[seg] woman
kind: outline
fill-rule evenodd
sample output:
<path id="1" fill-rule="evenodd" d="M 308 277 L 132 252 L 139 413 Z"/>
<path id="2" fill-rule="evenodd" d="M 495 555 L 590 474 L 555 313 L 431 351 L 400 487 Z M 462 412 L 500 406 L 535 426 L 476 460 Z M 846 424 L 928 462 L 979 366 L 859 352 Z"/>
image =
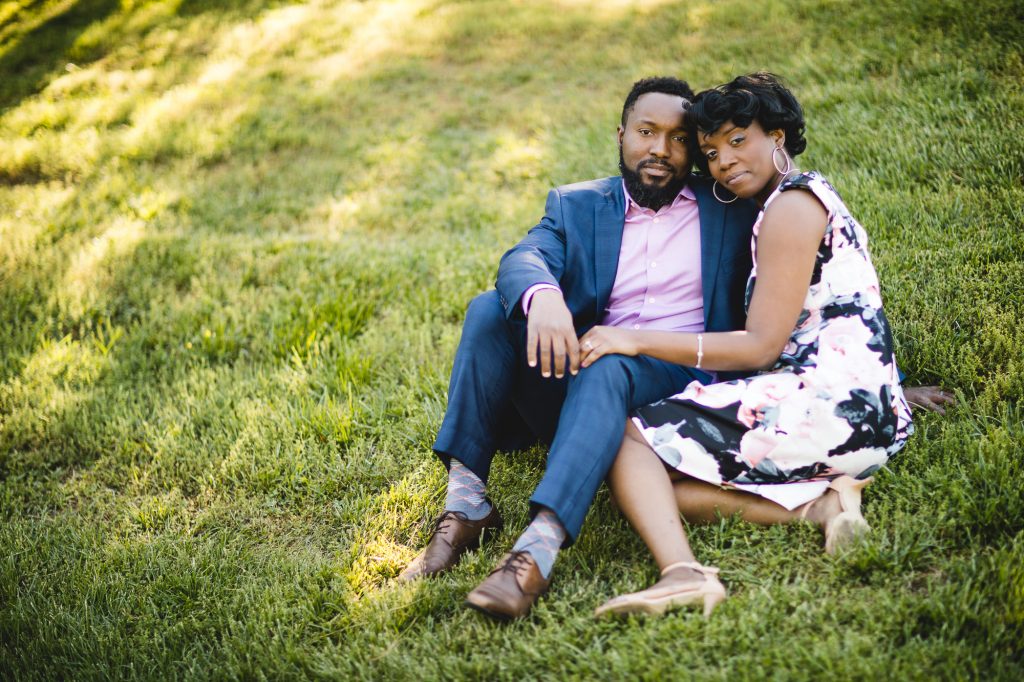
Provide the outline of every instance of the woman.
<path id="1" fill-rule="evenodd" d="M 882 307 L 877 277 L 868 255 L 866 235 L 830 184 L 819 173 L 798 171 L 792 159 L 805 149 L 803 113 L 794 96 L 772 74 L 756 73 L 699 94 L 688 110 L 687 122 L 698 165 L 715 179 L 716 198 L 724 202 L 750 197 L 762 206 L 753 235 L 754 267 L 747 286 L 748 320 L 744 331 L 700 334 L 645 332 L 596 326 L 581 339 L 583 368 L 607 354 L 646 355 L 708 370 L 764 370 L 748 379 L 703 386 L 694 381 L 683 393 L 635 411 L 609 481 L 615 500 L 651 550 L 663 577 L 649 590 L 614 598 L 596 613 L 663 612 L 668 606 L 702 602 L 707 615 L 726 595 L 715 569 L 695 562 L 677 512 L 705 504 L 698 498 L 721 486 L 737 488 L 745 518 L 765 523 L 809 519 L 825 529 L 827 550 L 831 552 L 868 528 L 860 512 L 860 493 L 872 473 L 904 445 L 912 430 L 910 411 L 899 384 L 889 328 Z"/>

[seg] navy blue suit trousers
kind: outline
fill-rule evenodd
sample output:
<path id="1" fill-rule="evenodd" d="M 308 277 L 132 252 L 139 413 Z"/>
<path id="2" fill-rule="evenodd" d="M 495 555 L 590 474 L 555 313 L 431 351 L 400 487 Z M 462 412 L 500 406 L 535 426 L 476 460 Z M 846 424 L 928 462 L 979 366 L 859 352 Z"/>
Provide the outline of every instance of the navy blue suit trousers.
<path id="1" fill-rule="evenodd" d="M 628 411 L 678 392 L 695 379 L 707 384 L 711 376 L 701 371 L 642 356 L 607 355 L 577 374 L 560 379 L 542 377 L 539 368 L 528 367 L 525 355 L 526 321 L 522 318 L 508 318 L 496 290 L 477 296 L 469 305 L 451 376 L 446 414 L 433 448 L 447 466 L 453 456 L 486 482 L 495 451 L 521 449 L 539 441 L 550 444 L 545 474 L 530 499 L 534 512 L 539 505 L 553 510 L 567 531 L 567 544 L 574 542 L 600 485 L 615 459 L 624 434 Z"/>

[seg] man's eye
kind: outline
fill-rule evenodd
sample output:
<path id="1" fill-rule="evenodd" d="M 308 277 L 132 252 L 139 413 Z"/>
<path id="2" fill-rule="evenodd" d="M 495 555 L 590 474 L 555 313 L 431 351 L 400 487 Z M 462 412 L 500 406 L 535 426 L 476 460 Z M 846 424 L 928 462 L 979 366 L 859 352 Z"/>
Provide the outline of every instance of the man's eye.
<path id="1" fill-rule="evenodd" d="M 688 139 L 684 136 L 675 136 L 674 138 L 677 142 L 686 143 Z"/>
<path id="2" fill-rule="evenodd" d="M 651 131 L 648 129 L 640 129 L 639 132 L 640 134 L 645 136 L 651 134 Z"/>

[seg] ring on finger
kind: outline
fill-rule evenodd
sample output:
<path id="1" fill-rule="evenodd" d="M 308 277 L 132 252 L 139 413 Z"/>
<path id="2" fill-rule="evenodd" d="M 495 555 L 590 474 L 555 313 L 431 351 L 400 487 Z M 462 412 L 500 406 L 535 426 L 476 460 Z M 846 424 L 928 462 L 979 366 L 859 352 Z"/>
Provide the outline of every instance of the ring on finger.
<path id="1" fill-rule="evenodd" d="M 593 349 L 593 347 L 592 343 L 588 340 L 588 341 L 584 342 L 583 346 L 585 350 L 589 350 L 588 351 Z"/>

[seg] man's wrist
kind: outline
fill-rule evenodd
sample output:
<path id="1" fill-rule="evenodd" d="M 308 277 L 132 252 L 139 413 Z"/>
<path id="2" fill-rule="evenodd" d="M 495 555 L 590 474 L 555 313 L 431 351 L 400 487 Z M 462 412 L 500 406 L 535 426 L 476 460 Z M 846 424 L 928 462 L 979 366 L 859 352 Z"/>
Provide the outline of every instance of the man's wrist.
<path id="1" fill-rule="evenodd" d="M 548 283 L 539 283 L 528 288 L 522 297 L 522 306 L 524 314 L 528 316 L 531 303 L 534 295 L 538 292 L 544 290 L 553 290 L 561 293 L 561 289 L 555 285 Z"/>

